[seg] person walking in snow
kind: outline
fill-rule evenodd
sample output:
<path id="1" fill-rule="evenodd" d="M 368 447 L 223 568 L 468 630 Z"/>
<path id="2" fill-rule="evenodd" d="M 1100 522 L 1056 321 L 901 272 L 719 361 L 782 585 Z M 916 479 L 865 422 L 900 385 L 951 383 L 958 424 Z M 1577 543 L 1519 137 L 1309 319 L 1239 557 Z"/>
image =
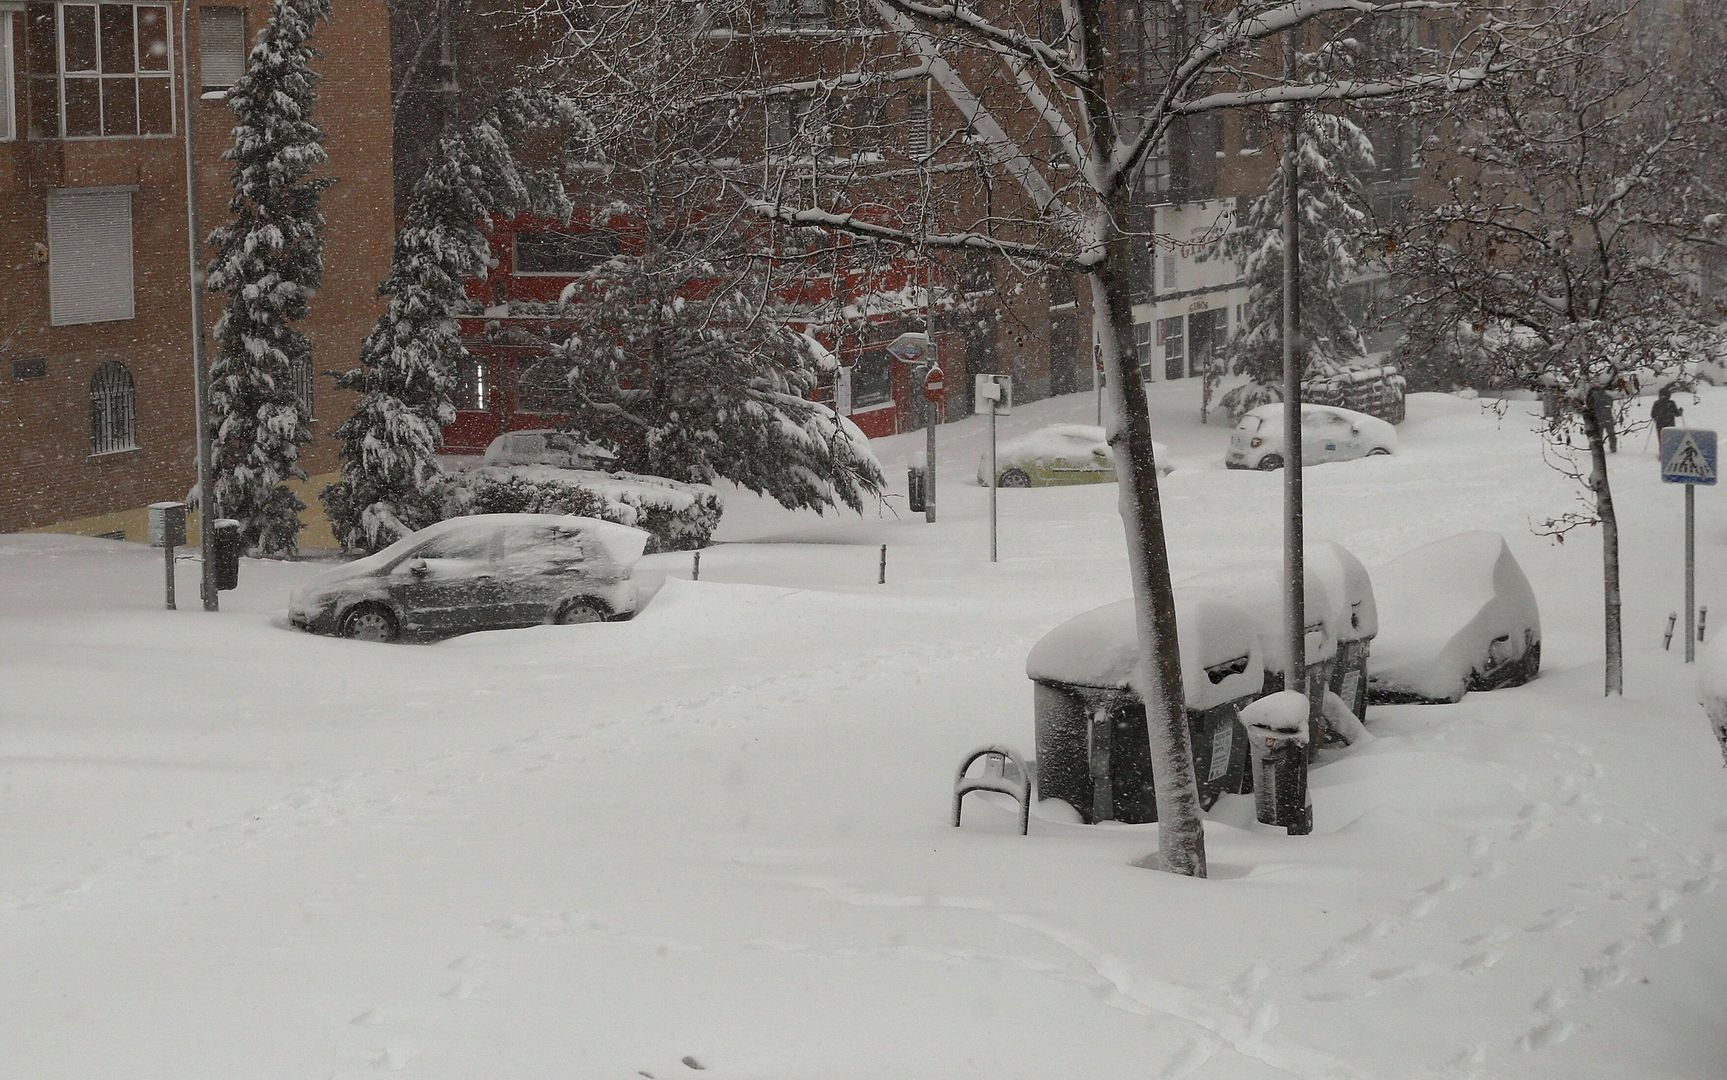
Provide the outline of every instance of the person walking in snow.
<path id="1" fill-rule="evenodd" d="M 1657 401 L 1651 406 L 1651 417 L 1656 427 L 1658 438 L 1660 432 L 1676 424 L 1683 411 L 1672 399 L 1673 387 L 1669 385 L 1664 387 L 1659 391 Z"/>

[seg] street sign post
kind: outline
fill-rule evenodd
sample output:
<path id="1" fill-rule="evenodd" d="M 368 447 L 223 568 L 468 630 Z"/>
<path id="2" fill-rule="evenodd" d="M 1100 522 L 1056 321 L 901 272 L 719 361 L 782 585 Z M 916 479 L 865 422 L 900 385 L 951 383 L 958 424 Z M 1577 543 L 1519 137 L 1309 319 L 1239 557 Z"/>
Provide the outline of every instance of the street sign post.
<path id="1" fill-rule="evenodd" d="M 923 383 L 923 392 L 926 399 L 931 402 L 939 404 L 945 401 L 945 373 L 938 367 L 933 367 L 925 375 Z"/>
<path id="2" fill-rule="evenodd" d="M 920 332 L 908 332 L 900 335 L 888 345 L 887 351 L 894 360 L 907 365 L 923 365 L 923 371 L 912 370 L 913 377 L 922 376 L 925 395 L 930 402 L 927 433 L 924 487 L 924 503 L 926 522 L 933 523 L 936 519 L 936 427 L 939 416 L 939 397 L 931 396 L 932 380 L 936 392 L 940 392 L 944 384 L 941 374 L 936 344 L 928 334 Z"/>
<path id="3" fill-rule="evenodd" d="M 977 374 L 974 385 L 974 401 L 977 408 L 987 408 L 989 426 L 990 463 L 989 467 L 990 507 L 990 556 L 992 564 L 998 561 L 997 502 L 998 477 L 996 420 L 999 415 L 1006 415 L 1011 411 L 1012 397 L 1012 376 L 1000 374 Z"/>
<path id="4" fill-rule="evenodd" d="M 1660 457 L 1661 477 L 1664 482 L 1685 485 L 1685 599 L 1686 617 L 1685 662 L 1694 663 L 1697 637 L 1695 595 L 1695 488 L 1699 485 L 1713 485 L 1717 482 L 1718 464 L 1716 431 L 1701 429 L 1668 428 L 1660 432 Z"/>

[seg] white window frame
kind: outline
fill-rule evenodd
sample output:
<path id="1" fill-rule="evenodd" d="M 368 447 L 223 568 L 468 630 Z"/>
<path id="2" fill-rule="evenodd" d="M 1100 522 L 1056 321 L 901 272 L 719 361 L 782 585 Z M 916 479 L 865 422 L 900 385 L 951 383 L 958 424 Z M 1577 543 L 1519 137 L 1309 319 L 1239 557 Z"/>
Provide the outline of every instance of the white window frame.
<path id="1" fill-rule="evenodd" d="M 126 139 L 168 139 L 178 135 L 179 103 L 175 9 L 173 5 L 156 0 L 132 3 L 125 0 L 76 0 L 76 2 L 56 2 L 56 69 L 54 77 L 59 132 L 49 137 L 74 141 Z M 130 76 L 136 84 L 146 79 L 141 70 L 137 30 L 137 7 L 160 7 L 164 10 L 167 63 L 165 75 L 169 93 L 169 131 L 165 133 L 136 133 L 81 135 L 67 135 L 67 77 L 65 52 L 66 9 L 70 7 L 89 7 L 93 9 L 97 30 L 96 46 L 98 71 L 73 73 L 71 81 L 93 81 L 97 87 L 98 128 L 106 128 L 105 106 L 101 94 L 101 84 L 104 77 L 100 70 L 100 31 L 101 9 L 106 6 L 133 8 L 134 71 L 113 77 Z M 151 72 L 148 78 L 153 80 L 164 77 Z M 134 95 L 135 110 L 140 99 Z"/>

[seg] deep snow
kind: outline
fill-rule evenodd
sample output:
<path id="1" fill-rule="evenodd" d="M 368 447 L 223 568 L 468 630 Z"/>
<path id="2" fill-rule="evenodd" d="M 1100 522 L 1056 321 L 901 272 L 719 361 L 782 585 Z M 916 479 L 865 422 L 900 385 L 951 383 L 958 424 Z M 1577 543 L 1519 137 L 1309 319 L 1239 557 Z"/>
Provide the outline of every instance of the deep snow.
<path id="1" fill-rule="evenodd" d="M 1002 562 L 988 563 L 987 492 L 970 481 L 985 429 L 981 419 L 944 427 L 938 524 L 914 516 L 792 515 L 737 494 L 694 583 L 688 554 L 647 557 L 642 573 L 663 583 L 636 621 L 474 635 L 432 646 L 379 646 L 310 637 L 285 629 L 286 594 L 320 567 L 249 562 L 217 617 L 196 610 L 196 564 L 180 564 L 180 612 L 161 611 L 159 552 L 52 535 L 0 537 L 0 851 L 0 1078 L 617 1077 L 811 1078 L 1095 1077 L 1262 1078 L 1718 1078 L 1727 1073 L 1727 933 L 1719 888 L 1727 867 L 1727 777 L 1679 651 L 1660 651 L 1661 629 L 1681 596 L 1681 496 L 1658 482 L 1654 453 L 1632 434 L 1612 461 L 1626 544 L 1627 697 L 1602 700 L 1598 539 L 1585 531 L 1556 547 L 1528 525 L 1570 507 L 1574 492 L 1545 467 L 1522 411 L 1502 423 L 1467 400 L 1417 397 L 1395 456 L 1312 467 L 1307 476 L 1309 538 L 1340 540 L 1371 567 L 1451 531 L 1503 531 L 1543 606 L 1544 674 L 1533 684 L 1444 705 L 1371 708 L 1372 741 L 1324 755 L 1312 778 L 1316 832 L 1297 838 L 1252 823 L 1251 798 L 1225 797 L 1206 829 L 1213 878 L 1203 883 L 1136 869 L 1156 826 L 1086 827 L 1039 816 L 1022 839 L 1007 799 L 971 795 L 962 831 L 949 826 L 950 773 L 966 750 L 988 742 L 1032 745 L 1027 650 L 1057 623 L 1126 594 L 1114 485 L 1002 491 Z M 1163 483 L 1176 578 L 1277 554 L 1280 476 L 1222 469 L 1228 428 L 1197 426 L 1197 386 L 1153 386 L 1154 429 L 1179 466 Z M 1727 504 L 1711 489 L 1699 493 L 1700 600 L 1727 605 Z M 1089 396 L 1017 407 L 1002 436 L 1091 417 Z M 922 433 L 876 443 L 897 488 Z M 1687 421 L 1727 427 L 1727 391 L 1707 391 Z M 887 585 L 876 585 L 879 544 L 888 543 Z"/>

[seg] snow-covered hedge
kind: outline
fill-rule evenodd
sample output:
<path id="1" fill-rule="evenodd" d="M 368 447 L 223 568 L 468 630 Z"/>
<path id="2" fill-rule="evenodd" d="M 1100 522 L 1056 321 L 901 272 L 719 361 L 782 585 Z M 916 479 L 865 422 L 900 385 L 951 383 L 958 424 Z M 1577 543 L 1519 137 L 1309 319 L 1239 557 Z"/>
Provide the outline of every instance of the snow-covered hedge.
<path id="1" fill-rule="evenodd" d="M 688 550 L 707 546 L 724 510 L 720 495 L 710 487 L 633 474 L 568 470 L 542 466 L 492 466 L 479 468 L 456 468 L 436 475 L 418 495 L 427 515 L 437 520 L 482 513 L 542 513 L 579 515 L 633 526 L 650 533 L 649 552 Z M 354 514 L 344 480 L 326 487 L 322 499 L 337 536 L 355 534 L 345 530 Z"/>
<path id="2" fill-rule="evenodd" d="M 445 518 L 480 513 L 557 513 L 591 517 L 641 528 L 652 536 L 647 552 L 686 550 L 707 546 L 720 520 L 723 504 L 717 492 L 708 487 L 635 474 L 568 470 L 541 466 L 493 466 L 448 472 L 441 479 L 441 502 Z"/>

